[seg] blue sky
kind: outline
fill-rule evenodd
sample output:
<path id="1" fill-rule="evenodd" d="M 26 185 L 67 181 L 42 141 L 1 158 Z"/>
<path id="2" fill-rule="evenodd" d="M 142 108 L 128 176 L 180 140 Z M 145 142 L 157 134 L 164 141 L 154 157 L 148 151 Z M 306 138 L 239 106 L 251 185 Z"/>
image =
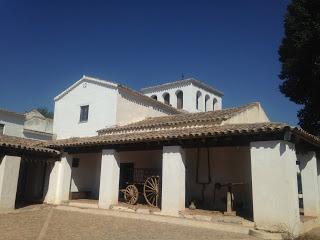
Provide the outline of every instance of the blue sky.
<path id="1" fill-rule="evenodd" d="M 297 121 L 296 113 L 299 107 L 284 97 L 278 90 L 280 65 L 277 51 L 283 35 L 283 19 L 289 0 L 278 0 L 204 1 L 168 1 L 164 0 L 132 1 L 44 1 L 0 0 L 0 80 L 1 84 L 0 107 L 22 112 L 40 106 L 46 106 L 53 110 L 53 97 L 58 94 L 83 75 L 87 75 L 118 82 L 138 90 L 143 87 L 180 79 L 183 72 L 186 77 L 195 77 L 226 93 L 222 101 L 225 108 L 259 100 L 273 121 L 287 122 L 295 125 Z"/>

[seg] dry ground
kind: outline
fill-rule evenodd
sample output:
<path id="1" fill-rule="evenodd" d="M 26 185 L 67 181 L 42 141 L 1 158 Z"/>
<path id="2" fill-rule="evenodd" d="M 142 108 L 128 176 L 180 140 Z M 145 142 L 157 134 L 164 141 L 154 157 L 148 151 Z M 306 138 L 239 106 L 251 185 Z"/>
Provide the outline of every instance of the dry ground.
<path id="1" fill-rule="evenodd" d="M 184 227 L 170 224 L 149 222 L 149 221 L 120 218 L 90 214 L 58 210 L 50 207 L 43 207 L 35 209 L 19 211 L 12 213 L 0 214 L 0 239 L 21 239 L 25 240 L 30 239 L 44 239 L 48 240 L 55 239 L 61 240 L 66 239 L 87 239 L 100 240 L 113 239 L 111 240 L 137 239 L 141 240 L 146 239 L 164 239 L 168 240 L 173 239 L 177 240 L 194 239 L 198 240 L 213 239 L 248 239 L 252 240 L 256 239 L 246 235 L 222 232 L 197 228 Z"/>

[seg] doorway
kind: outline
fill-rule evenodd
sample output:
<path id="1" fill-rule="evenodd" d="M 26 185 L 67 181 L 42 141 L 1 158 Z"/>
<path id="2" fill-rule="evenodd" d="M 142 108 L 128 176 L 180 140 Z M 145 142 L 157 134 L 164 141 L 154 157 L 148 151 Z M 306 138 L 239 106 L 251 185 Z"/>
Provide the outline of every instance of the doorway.
<path id="1" fill-rule="evenodd" d="M 25 159 L 22 159 L 20 165 L 18 182 L 17 186 L 16 201 L 16 208 L 24 207 L 24 206 L 43 202 L 43 197 L 45 181 L 46 169 L 46 163 L 39 161 L 29 161 Z"/>

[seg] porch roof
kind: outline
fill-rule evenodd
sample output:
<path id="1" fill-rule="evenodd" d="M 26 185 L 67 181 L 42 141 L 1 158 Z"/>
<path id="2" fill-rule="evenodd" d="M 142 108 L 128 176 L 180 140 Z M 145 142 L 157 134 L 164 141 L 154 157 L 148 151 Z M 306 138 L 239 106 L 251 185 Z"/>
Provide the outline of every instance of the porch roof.
<path id="1" fill-rule="evenodd" d="M 320 147 L 320 139 L 298 128 L 289 126 L 288 124 L 269 122 L 263 123 L 241 124 L 211 125 L 206 124 L 202 125 L 186 126 L 162 128 L 153 128 L 149 130 L 145 131 L 138 130 L 126 132 L 122 132 L 100 135 L 92 137 L 74 138 L 52 141 L 47 143 L 45 147 L 58 148 L 71 148 L 92 147 L 112 145 L 131 144 L 139 143 L 158 142 L 194 139 L 202 139 L 224 137 L 255 136 L 272 135 L 274 136 L 278 134 L 284 139 L 284 133 L 291 133 L 288 135 L 293 135 L 298 139 L 302 139 L 316 147 Z M 258 139 L 261 141 L 268 139 L 262 137 Z"/>
<path id="2" fill-rule="evenodd" d="M 29 139 L 17 137 L 5 135 L 0 135 L 0 155 L 4 153 L 10 152 L 17 155 L 21 155 L 25 153 L 30 154 L 34 154 L 34 153 L 43 155 L 54 156 L 59 155 L 59 151 L 42 146 L 45 142 L 41 141 Z"/>

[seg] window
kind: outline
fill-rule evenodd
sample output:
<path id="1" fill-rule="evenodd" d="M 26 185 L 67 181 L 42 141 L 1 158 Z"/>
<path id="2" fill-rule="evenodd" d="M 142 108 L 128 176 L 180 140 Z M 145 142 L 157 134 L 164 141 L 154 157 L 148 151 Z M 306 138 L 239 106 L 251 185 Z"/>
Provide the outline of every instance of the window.
<path id="1" fill-rule="evenodd" d="M 215 97 L 213 100 L 213 110 L 212 108 L 213 112 L 215 110 L 215 106 L 217 102 L 217 99 Z"/>
<path id="2" fill-rule="evenodd" d="M 155 100 L 157 100 L 157 96 L 156 95 L 152 95 L 151 98 Z"/>
<path id="3" fill-rule="evenodd" d="M 0 124 L 0 135 L 3 135 L 4 133 L 4 127 L 5 125 L 4 124 Z"/>
<path id="4" fill-rule="evenodd" d="M 80 159 L 78 158 L 73 158 L 72 161 L 72 167 L 74 168 L 78 168 L 79 166 Z"/>
<path id="5" fill-rule="evenodd" d="M 80 122 L 86 122 L 88 121 L 89 105 L 84 105 L 86 106 L 81 106 L 80 109 Z"/>
<path id="6" fill-rule="evenodd" d="M 209 103 L 209 99 L 210 99 L 209 95 L 206 95 L 205 98 L 205 111 L 208 111 L 209 109 L 209 105 L 208 107 Z"/>
<path id="7" fill-rule="evenodd" d="M 200 107 L 200 103 L 201 93 L 199 90 L 196 95 L 196 108 L 198 111 Z"/>
<path id="8" fill-rule="evenodd" d="M 177 108 L 179 109 L 183 109 L 183 92 L 180 90 L 179 89 L 176 93 L 177 99 Z"/>
<path id="9" fill-rule="evenodd" d="M 163 95 L 164 103 L 168 105 L 170 105 L 170 97 L 169 93 L 164 93 Z"/>

